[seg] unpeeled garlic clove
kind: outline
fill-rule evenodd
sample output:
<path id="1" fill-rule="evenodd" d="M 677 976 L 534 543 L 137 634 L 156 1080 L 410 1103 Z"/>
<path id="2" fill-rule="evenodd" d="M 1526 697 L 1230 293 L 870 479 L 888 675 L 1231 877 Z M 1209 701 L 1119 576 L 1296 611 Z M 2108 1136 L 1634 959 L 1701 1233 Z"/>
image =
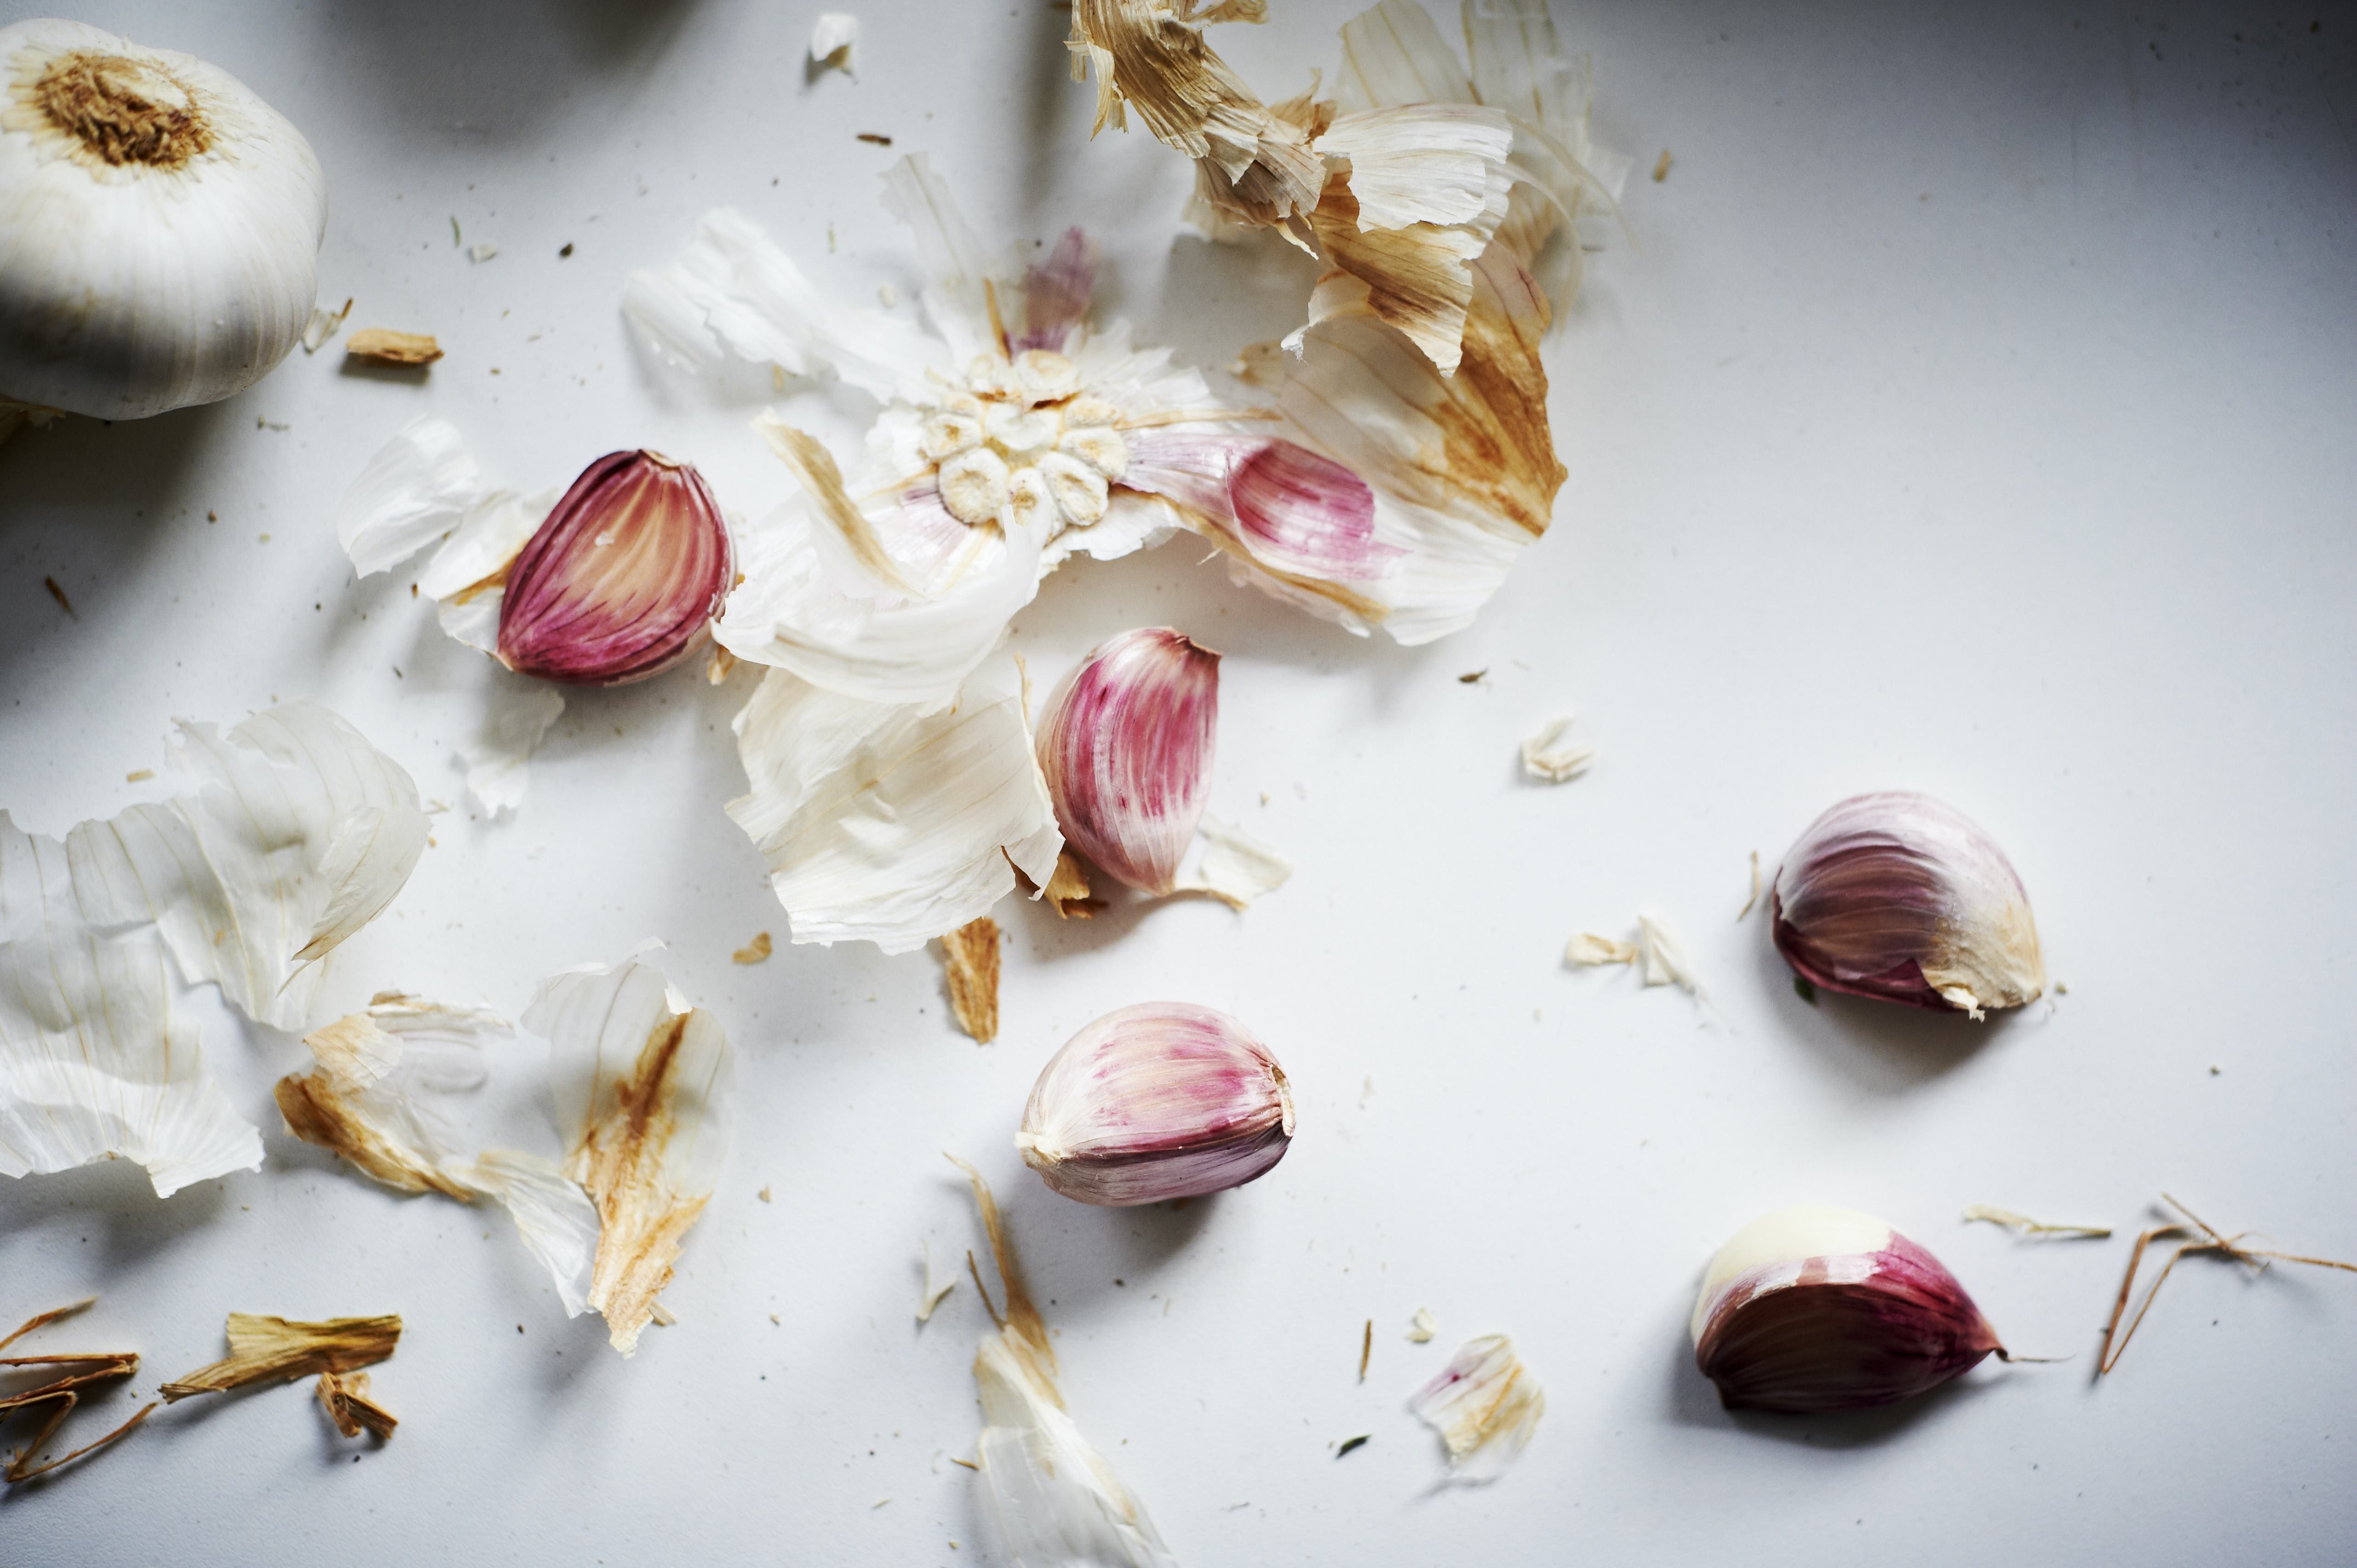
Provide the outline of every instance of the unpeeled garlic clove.
<path id="1" fill-rule="evenodd" d="M 1991 1353 L 2007 1357 L 1997 1337 L 1959 1283 L 1933 1256 L 1885 1223 L 1857 1211 L 1803 1205 L 1763 1216 L 1739 1230 L 1711 1261 L 1690 1324 L 1697 1368 L 1717 1386 L 1725 1406 L 1791 1412 L 1830 1412 L 1881 1406 L 1910 1398 L 1964 1373 Z"/>
<path id="2" fill-rule="evenodd" d="M 509 566 L 496 646 L 500 660 L 521 672 L 571 683 L 613 685 L 645 679 L 687 659 L 700 649 L 733 581 L 733 553 L 728 529 L 707 486 L 694 468 L 648 450 L 608 454 L 588 466 Z"/>
<path id="3" fill-rule="evenodd" d="M 1271 1054 L 1235 1018 L 1197 1004 L 1164 1002 L 1135 1004 L 1104 1015 L 1081 1031 L 1050 1059 L 1033 1089 L 1016 1143 L 1025 1161 L 1063 1196 L 1100 1206 L 1132 1206 L 1221 1191 L 1259 1178 L 1284 1156 L 1294 1131 L 1295 1109 L 1285 1075 Z"/>
<path id="4" fill-rule="evenodd" d="M 1771 890 L 1772 939 L 1793 972 L 1818 987 L 1938 1011 L 1964 1011 L 1977 1018 L 1987 1010 L 2021 1006 L 2040 995 L 2047 982 L 2035 925 L 2021 880 L 1997 844 L 1961 812 L 1923 794 L 1894 791 L 1859 795 L 1836 804 L 1813 822 L 1784 858 Z"/>
<path id="5" fill-rule="evenodd" d="M 1164 627 L 1123 632 L 1098 646 L 1054 693 L 1038 727 L 1037 752 L 1060 823 L 1069 842 L 1104 872 L 1127 886 L 1153 894 L 1169 893 L 1201 816 L 1214 750 L 1220 655 Z"/>

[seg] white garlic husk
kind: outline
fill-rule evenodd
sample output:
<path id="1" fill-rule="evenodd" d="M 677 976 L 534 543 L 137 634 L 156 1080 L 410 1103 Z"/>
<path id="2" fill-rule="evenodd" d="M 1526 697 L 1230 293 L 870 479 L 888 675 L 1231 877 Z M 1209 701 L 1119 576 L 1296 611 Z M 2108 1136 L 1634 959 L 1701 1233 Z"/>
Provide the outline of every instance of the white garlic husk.
<path id="1" fill-rule="evenodd" d="M 1995 841 L 1959 811 L 1921 793 L 1885 791 L 1844 800 L 1816 819 L 1786 854 L 1774 881 L 1770 904 L 1772 940 L 1795 973 L 1818 987 L 1937 1011 L 1963 1011 L 1978 1019 L 1989 1010 L 2021 1006 L 2041 995 L 2047 980 L 2036 929 L 2021 879 Z"/>
<path id="2" fill-rule="evenodd" d="M 0 29 L 0 229 L 7 258 L 0 269 L 0 399 L 116 421 L 227 398 L 261 379 L 298 343 L 316 301 L 317 253 L 326 219 L 325 178 L 309 145 L 291 124 L 224 70 L 186 54 L 145 48 L 79 22 L 36 18 Z"/>
<path id="3" fill-rule="evenodd" d="M 1236 1019 L 1211 1008 L 1163 1001 L 1118 1009 L 1086 1026 L 1051 1058 L 1035 1085 L 1015 1143 L 1023 1158 L 1056 1192 L 1101 1206 L 1129 1206 L 1207 1194 L 1243 1185 L 1263 1176 L 1284 1156 L 1295 1128 L 1295 1108 L 1285 1076 L 1273 1056 Z"/>
<path id="4" fill-rule="evenodd" d="M 1809 1204 L 1770 1213 L 1744 1227 L 1712 1258 L 1689 1323 L 1697 1368 L 1717 1386 L 1725 1406 L 1788 1412 L 1830 1412 L 1877 1407 L 1909 1399 L 1961 1375 L 1990 1354 L 2009 1359 L 1996 1333 L 1959 1282 L 1932 1255 L 1878 1219 L 1852 1210 Z"/>

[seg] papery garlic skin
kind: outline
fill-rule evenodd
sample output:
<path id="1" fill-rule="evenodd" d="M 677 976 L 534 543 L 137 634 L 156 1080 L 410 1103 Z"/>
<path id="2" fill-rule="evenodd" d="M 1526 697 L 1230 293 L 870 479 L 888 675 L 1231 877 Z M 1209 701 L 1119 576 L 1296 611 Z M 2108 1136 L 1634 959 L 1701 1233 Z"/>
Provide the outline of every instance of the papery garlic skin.
<path id="1" fill-rule="evenodd" d="M 1138 1004 L 1106 1015 L 1082 1030 L 1051 1058 L 1035 1085 L 1015 1143 L 1023 1158 L 1059 1194 L 1099 1206 L 1132 1206 L 1221 1191 L 1255 1180 L 1284 1157 L 1295 1128 L 1295 1108 L 1285 1075 L 1272 1055 L 1235 1019 L 1211 1009 L 1180 1002 Z"/>
<path id="2" fill-rule="evenodd" d="M 1100 644 L 1056 690 L 1041 716 L 1036 739 L 1039 762 L 1066 841 L 1101 869 L 1129 886 L 1156 895 L 1170 893 L 1203 811 L 1215 745 L 1220 655 L 1168 628 L 1150 628 L 1124 632 Z"/>
<path id="3" fill-rule="evenodd" d="M 651 451 L 609 453 L 587 467 L 508 566 L 498 633 L 498 657 L 519 672 L 572 683 L 610 685 L 645 680 L 694 656 L 704 645 L 734 577 L 734 557 L 729 530 L 708 487 L 694 468 Z"/>
<path id="4" fill-rule="evenodd" d="M 1796 973 L 1818 987 L 1937 1011 L 1961 1011 L 1980 1018 L 1988 1010 L 2021 1006 L 2041 995 L 2047 978 L 2027 894 L 2009 860 L 1984 832 L 1956 810 L 1921 793 L 1891 791 L 1853 796 L 1821 814 L 1787 854 L 1771 887 L 1771 930 L 1777 948 Z"/>
<path id="5" fill-rule="evenodd" d="M 142 417 L 231 396 L 267 374 L 299 341 L 313 309 L 326 211 L 325 177 L 302 134 L 225 70 L 182 53 L 149 48 L 79 22 L 37 18 L 0 29 L 0 236 L 5 236 L 6 263 L 0 266 L 0 397 L 110 420 Z"/>
<path id="6" fill-rule="evenodd" d="M 1789 1412 L 1834 1412 L 1897 1403 L 1961 1375 L 1990 1354 L 2006 1355 L 1997 1336 L 1956 1279 L 1930 1253 L 1871 1215 L 1821 1206 L 1801 1206 L 1763 1216 L 1735 1234 L 1710 1263 L 1689 1326 L 1698 1369 L 1717 1384 L 1726 1406 Z"/>

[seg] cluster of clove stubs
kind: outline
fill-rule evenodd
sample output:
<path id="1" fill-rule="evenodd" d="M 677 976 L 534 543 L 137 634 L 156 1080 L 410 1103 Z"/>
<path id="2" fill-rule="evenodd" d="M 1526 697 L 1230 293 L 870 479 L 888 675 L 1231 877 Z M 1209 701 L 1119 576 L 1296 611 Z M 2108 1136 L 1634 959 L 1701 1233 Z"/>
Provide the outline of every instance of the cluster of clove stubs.
<path id="1" fill-rule="evenodd" d="M 141 1359 L 138 1351 L 56 1352 L 0 1356 L 0 1374 L 13 1374 L 21 1385 L 0 1391 L 0 1426 L 19 1416 L 40 1421 L 32 1436 L 10 1455 L 0 1477 L 12 1484 L 32 1481 L 111 1445 L 143 1425 L 159 1404 L 255 1384 L 317 1378 L 317 1399 L 343 1436 L 388 1438 L 399 1423 L 372 1398 L 366 1369 L 392 1357 L 403 1328 L 399 1316 L 301 1322 L 248 1314 L 230 1314 L 227 1324 L 229 1356 L 158 1387 L 158 1395 L 113 1429 L 63 1455 L 49 1456 L 44 1452 L 86 1394 L 136 1373 Z M 93 1296 L 36 1315 L 0 1341 L 0 1350 L 95 1305 Z"/>

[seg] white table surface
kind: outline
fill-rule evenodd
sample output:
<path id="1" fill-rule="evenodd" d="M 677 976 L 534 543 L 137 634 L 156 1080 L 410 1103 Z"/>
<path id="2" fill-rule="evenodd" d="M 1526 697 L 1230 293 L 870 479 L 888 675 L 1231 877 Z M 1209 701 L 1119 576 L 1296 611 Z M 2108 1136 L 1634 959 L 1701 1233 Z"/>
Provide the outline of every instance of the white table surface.
<path id="1" fill-rule="evenodd" d="M 2160 1189 L 2296 1249 L 2357 1258 L 2352 1029 L 2357 430 L 2357 27 L 2169 5 L 1767 8 L 1622 2 L 1560 10 L 1598 69 L 1600 132 L 1640 157 L 1627 222 L 1550 352 L 1565 486 L 1555 525 L 1473 629 L 1418 651 L 1352 639 L 1233 587 L 1188 543 L 1053 578 L 1015 638 L 1044 679 L 1116 628 L 1168 622 L 1227 653 L 1215 802 L 1299 862 L 1293 883 L 1241 918 L 1200 901 L 1074 926 L 1011 903 L 1002 1038 L 980 1048 L 948 1027 L 934 959 L 797 947 L 724 802 L 742 786 L 726 722 L 750 687 L 678 678 L 571 697 L 512 822 L 450 815 L 393 911 L 333 960 L 330 1003 L 394 985 L 517 1010 L 544 972 L 665 937 L 678 983 L 725 1019 L 740 1057 L 738 1138 L 667 1299 L 681 1318 L 624 1363 L 592 1316 L 568 1322 L 502 1216 L 376 1190 L 278 1127 L 267 1085 L 305 1052 L 192 994 L 217 1073 L 265 1133 L 265 1166 L 158 1201 L 127 1164 L 0 1185 L 0 1317 L 102 1293 L 58 1348 L 138 1348 L 138 1391 L 218 1355 L 225 1313 L 402 1313 L 408 1329 L 376 1385 L 403 1424 L 382 1449 L 335 1438 L 299 1387 L 175 1409 L 79 1472 L 0 1496 L 0 1563 L 968 1563 L 978 1560 L 970 1354 L 984 1320 L 969 1285 L 915 1325 L 919 1240 L 952 1258 L 977 1236 L 945 1148 L 996 1179 L 1063 1355 L 1071 1406 L 1189 1564 L 2338 1563 L 2357 1557 L 2357 1278 L 2189 1262 L 2110 1380 L 2090 1373 L 2127 1243 L 2031 1244 L 1956 1218 L 1973 1201 L 2134 1230 Z M 625 272 L 667 257 L 705 207 L 738 204 L 849 299 L 913 276 L 876 177 L 905 150 L 929 150 L 985 233 L 1029 241 L 1082 222 L 1106 243 L 1116 309 L 1206 367 L 1298 321 L 1302 274 L 1181 232 L 1182 161 L 1138 132 L 1086 140 L 1089 91 L 1065 80 L 1062 12 L 1042 4 L 866 4 L 856 80 L 802 68 L 813 5 L 113 3 L 86 18 L 222 63 L 306 129 L 331 182 L 321 295 L 449 349 L 422 386 L 300 355 L 240 398 L 124 428 L 75 421 L 0 449 L 0 802 L 48 832 L 150 797 L 173 716 L 233 721 L 278 696 L 326 701 L 454 802 L 451 705 L 479 674 L 394 576 L 355 585 L 328 523 L 347 478 L 414 413 L 452 417 L 504 483 L 561 485 L 599 451 L 647 444 L 694 459 L 739 511 L 773 505 L 790 484 L 728 406 L 651 367 L 615 310 Z M 1836 797 L 1885 785 L 1929 789 L 1980 819 L 2020 866 L 2066 996 L 1988 1026 L 1793 993 L 1758 920 L 1736 924 L 1749 874 Z M 1895 1413 L 1837 1420 L 1730 1419 L 1691 1368 L 1684 1322 L 1702 1262 L 1754 1213 L 1808 1199 L 1878 1212 L 1948 1261 L 2016 1349 L 2075 1360 L 1980 1371 Z M 1232 1009 L 1275 1047 L 1301 1097 L 1297 1147 L 1268 1179 L 1180 1213 L 1089 1210 L 1039 1187 L 1008 1140 L 1046 1054 L 1100 1011 L 1164 994 Z M 1511 1330 L 1550 1396 L 1537 1441 L 1494 1487 L 1436 1491 L 1439 1449 L 1402 1402 L 1466 1337 Z M 1723 1025 L 1674 992 L 1559 964 L 1569 932 L 1623 929 L 1643 905 L 1684 924 Z M 1218 44 L 1272 98 L 1332 64 L 1344 5 L 1287 0 Z M 1589 777 L 1552 789 L 1515 777 L 1518 737 L 1565 707 L 1601 751 Z M 847 443 L 857 403 L 801 392 L 786 406 Z M 778 955 L 745 969 L 728 952 L 766 928 Z"/>

